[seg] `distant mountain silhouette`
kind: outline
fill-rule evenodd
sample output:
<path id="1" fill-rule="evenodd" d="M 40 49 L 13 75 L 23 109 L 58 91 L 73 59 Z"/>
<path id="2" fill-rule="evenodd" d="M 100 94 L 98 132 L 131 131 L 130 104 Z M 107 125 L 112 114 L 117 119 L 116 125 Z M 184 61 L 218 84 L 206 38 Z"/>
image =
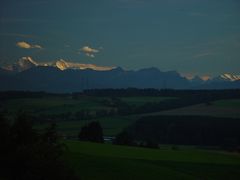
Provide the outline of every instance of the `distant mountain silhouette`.
<path id="1" fill-rule="evenodd" d="M 0 89 L 1 91 L 8 90 L 20 90 L 37 91 L 60 92 L 58 93 L 67 92 L 75 92 L 87 89 L 119 88 L 127 88 L 131 87 L 138 88 L 173 89 L 217 89 L 240 88 L 240 80 L 227 79 L 222 76 L 204 82 L 201 78 L 197 77 L 191 80 L 189 80 L 181 76 L 177 71 L 171 71 L 163 72 L 156 68 L 152 67 L 135 71 L 131 70 L 125 70 L 120 67 L 108 69 L 90 69 L 86 68 L 82 69 L 78 68 L 70 68 L 67 64 L 71 63 L 63 62 L 59 66 L 51 65 L 53 66 L 48 65 L 42 66 L 27 59 L 23 61 L 22 65 L 26 70 L 19 71 L 11 73 L 13 70 L 0 69 L 0 80 L 1 84 Z M 229 77 L 238 77 L 236 76 L 226 76 Z M 73 65 L 71 67 L 79 67 Z"/>
<path id="2" fill-rule="evenodd" d="M 52 62 L 38 63 L 35 61 L 30 57 L 21 57 L 16 63 L 6 66 L 2 67 L 2 69 L 4 69 L 13 73 L 25 71 L 26 70 L 35 67 L 40 66 L 55 67 L 61 70 L 72 69 L 91 69 L 101 71 L 110 70 L 115 68 L 116 67 L 104 66 L 98 66 L 94 64 L 84 64 L 80 63 L 68 62 L 62 59 Z"/>

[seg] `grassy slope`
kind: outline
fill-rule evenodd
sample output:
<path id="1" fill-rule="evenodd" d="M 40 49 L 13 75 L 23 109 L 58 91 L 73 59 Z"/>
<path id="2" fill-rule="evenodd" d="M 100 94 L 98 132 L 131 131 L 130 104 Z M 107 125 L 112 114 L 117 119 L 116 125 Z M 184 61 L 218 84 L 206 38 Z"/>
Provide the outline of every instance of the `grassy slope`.
<path id="1" fill-rule="evenodd" d="M 80 98 L 76 100 L 71 98 L 72 97 L 55 97 L 33 98 L 28 98 L 12 99 L 8 100 L 4 107 L 11 112 L 15 113 L 20 110 L 22 110 L 32 112 L 39 114 L 41 113 L 44 114 L 58 114 L 65 113 L 69 112 L 74 113 L 78 111 L 86 109 L 91 110 L 108 109 L 110 108 L 104 105 L 103 106 L 103 101 L 106 100 L 112 100 L 108 97 L 90 97 L 86 96 Z M 123 96 L 122 101 L 127 103 L 131 105 L 139 106 L 149 102 L 159 102 L 170 99 L 173 99 L 173 97 L 124 97 Z"/>
<path id="2" fill-rule="evenodd" d="M 82 142 L 72 141 L 66 141 L 70 151 L 67 156 L 71 163 L 83 179 L 112 179 L 126 179 L 124 180 L 133 179 L 171 179 L 227 179 L 227 178 L 232 180 L 240 178 L 240 156 L 236 155 L 217 152 L 192 149 L 182 149 L 177 151 L 166 149 L 155 150 L 142 148 L 118 146 L 115 146 L 107 144 L 99 144 Z"/>
<path id="3" fill-rule="evenodd" d="M 8 101 L 5 105 L 5 108 L 14 113 L 17 111 L 22 110 L 32 112 L 39 114 L 39 113 L 48 114 L 59 114 L 63 113 L 72 112 L 73 113 L 83 109 L 104 109 L 108 107 L 103 106 L 99 101 L 103 100 L 105 98 L 85 97 L 81 98 L 80 100 L 76 100 L 72 99 L 69 97 L 61 97 L 63 98 L 57 97 L 46 97 L 44 98 L 30 98 L 12 99 Z"/>
<path id="4" fill-rule="evenodd" d="M 200 105 L 196 105 L 182 108 L 165 111 L 155 113 L 147 114 L 150 115 L 187 115 L 202 116 L 206 116 L 223 117 L 236 118 L 240 118 L 240 108 L 235 107 L 233 108 L 225 107 L 207 106 L 203 104 L 198 104 Z"/>
<path id="5" fill-rule="evenodd" d="M 232 99 L 230 100 L 223 100 L 215 101 L 213 104 L 217 106 L 224 107 L 236 107 L 240 108 L 240 99 Z"/>
<path id="6" fill-rule="evenodd" d="M 103 128 L 104 135 L 109 136 L 113 136 L 117 134 L 122 131 L 122 129 L 126 128 L 127 127 L 136 120 L 134 119 L 136 118 L 124 117 L 106 117 L 104 118 L 94 119 L 100 122 Z M 60 132 L 69 135 L 76 136 L 79 132 L 82 126 L 90 122 L 91 121 L 87 120 L 85 121 L 66 121 L 58 122 L 57 125 L 58 125 L 57 128 Z M 44 123 L 45 124 L 37 125 L 38 130 L 39 129 L 42 129 L 48 127 L 48 124 Z"/>
<path id="7" fill-rule="evenodd" d="M 146 103 L 155 103 L 163 101 L 168 100 L 176 99 L 176 97 L 147 97 L 149 96 L 145 97 L 144 96 L 142 97 L 122 97 L 121 100 L 126 103 L 130 105 L 139 106 L 144 105 Z"/>

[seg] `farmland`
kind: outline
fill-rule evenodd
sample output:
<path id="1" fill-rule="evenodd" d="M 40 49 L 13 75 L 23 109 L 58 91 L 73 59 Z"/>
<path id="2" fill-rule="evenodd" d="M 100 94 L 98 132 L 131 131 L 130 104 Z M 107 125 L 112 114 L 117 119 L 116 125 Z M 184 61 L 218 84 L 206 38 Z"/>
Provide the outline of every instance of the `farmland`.
<path id="1" fill-rule="evenodd" d="M 33 121 L 33 127 L 36 132 L 40 134 L 44 133 L 49 126 L 49 124 L 56 123 L 57 132 L 61 135 L 63 143 L 67 145 L 67 151 L 64 152 L 64 158 L 68 163 L 83 180 L 109 179 L 154 179 L 215 179 L 219 180 L 224 179 L 239 179 L 240 175 L 239 135 L 238 130 L 239 126 L 240 108 L 240 99 L 238 94 L 234 90 L 235 95 L 231 95 L 231 93 L 208 91 L 164 91 L 159 94 L 146 94 L 138 93 L 128 94 L 128 90 L 121 90 L 115 96 L 113 90 L 111 90 L 112 94 L 106 95 L 103 90 L 101 95 L 80 93 L 76 95 L 72 94 L 43 94 L 27 93 L 5 96 L 5 94 L 0 95 L 0 109 L 10 121 L 15 120 L 19 112 L 26 112 Z M 125 131 L 131 134 L 135 144 L 128 146 L 113 145 L 110 141 L 104 144 L 100 144 L 88 142 L 77 141 L 78 135 L 82 127 L 93 121 L 99 121 L 103 131 L 103 136 L 111 136 L 115 138 L 120 134 Z M 146 146 L 151 140 L 155 142 L 159 148 Z"/>
<path id="2" fill-rule="evenodd" d="M 70 96 L 57 97 L 29 98 L 15 98 L 7 100 L 4 104 L 4 110 L 8 111 L 10 116 L 14 116 L 18 112 L 22 110 L 33 114 L 40 119 L 35 127 L 41 129 L 45 128 L 49 123 L 48 119 L 54 116 L 54 121 L 57 122 L 59 132 L 69 136 L 76 136 L 83 125 L 96 120 L 100 122 L 103 128 L 104 135 L 109 136 L 113 136 L 120 132 L 123 129 L 127 127 L 141 117 L 151 115 L 189 115 L 210 116 L 219 117 L 240 118 L 240 99 L 228 99 L 213 101 L 209 104 L 204 104 L 202 103 L 185 107 L 150 113 L 142 113 L 126 115 L 115 115 L 95 116 L 97 111 L 104 111 L 108 112 L 116 110 L 116 106 L 112 105 L 114 103 L 112 97 L 85 96 L 75 99 Z M 145 104 L 150 103 L 156 103 L 167 102 L 178 98 L 177 97 L 171 96 L 164 97 L 164 96 L 130 96 L 126 97 L 118 97 L 118 101 L 124 102 L 123 106 L 136 107 L 140 107 Z M 81 111 L 88 111 L 92 117 L 90 118 L 78 117 L 76 114 Z"/>
<path id="3" fill-rule="evenodd" d="M 169 146 L 164 146 L 158 150 L 146 149 L 147 148 L 128 147 L 105 144 L 90 143 L 74 141 L 65 141 L 69 148 L 69 151 L 66 157 L 70 162 L 77 172 L 84 180 L 99 179 L 156 179 L 228 179 L 238 179 L 240 176 L 240 156 L 236 154 L 194 149 L 196 148 L 183 147 L 178 150 L 171 150 Z"/>
<path id="4" fill-rule="evenodd" d="M 222 100 L 214 101 L 209 104 L 199 104 L 187 107 L 180 108 L 172 110 L 160 112 L 161 113 L 154 113 L 151 115 L 158 115 L 156 114 L 163 115 L 190 115 L 209 116 L 220 117 L 239 118 L 240 116 L 240 99 L 229 99 L 227 100 Z"/>
<path id="5" fill-rule="evenodd" d="M 76 136 L 83 125 L 87 124 L 91 121 L 96 120 L 102 124 L 105 135 L 110 136 L 116 135 L 118 133 L 136 120 L 135 116 L 119 116 L 119 115 L 111 117 L 96 117 L 89 119 L 78 119 L 74 118 L 75 114 L 81 111 L 88 111 L 89 113 L 94 115 L 98 111 L 105 110 L 106 112 L 116 108 L 104 104 L 106 101 L 111 103 L 111 98 L 107 97 L 91 97 L 87 96 L 76 99 L 72 99 L 70 96 L 68 97 L 27 98 L 11 99 L 5 103 L 4 108 L 9 112 L 10 116 L 14 116 L 18 112 L 22 110 L 40 117 L 40 123 L 37 123 L 35 127 L 42 129 L 48 126 L 49 122 L 45 120 L 52 116 L 57 116 L 56 120 L 58 127 L 58 131 L 69 136 Z M 131 106 L 140 106 L 145 103 L 151 103 L 164 101 L 174 99 L 174 97 L 122 97 L 121 100 L 125 103 Z"/>

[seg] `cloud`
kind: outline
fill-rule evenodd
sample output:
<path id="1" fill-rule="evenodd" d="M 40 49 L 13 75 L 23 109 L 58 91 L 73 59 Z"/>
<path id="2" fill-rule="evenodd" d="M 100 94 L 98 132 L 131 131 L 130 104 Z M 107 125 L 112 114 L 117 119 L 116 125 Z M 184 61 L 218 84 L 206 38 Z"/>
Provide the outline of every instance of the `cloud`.
<path id="1" fill-rule="evenodd" d="M 91 48 L 92 47 L 84 46 L 82 49 L 83 52 L 86 53 L 91 53 L 89 54 L 94 53 L 98 53 L 99 51 L 99 50 Z"/>
<path id="2" fill-rule="evenodd" d="M 86 53 L 86 56 L 93 58 L 95 58 L 95 55 L 93 54 Z"/>
<path id="3" fill-rule="evenodd" d="M 42 49 L 42 46 L 35 44 L 37 45 L 32 45 L 32 44 L 22 41 L 21 42 L 17 42 L 16 44 L 19 48 L 28 49 Z"/>
<path id="4" fill-rule="evenodd" d="M 95 57 L 95 54 L 101 52 L 97 49 L 95 49 L 88 46 L 85 46 L 81 48 L 80 51 L 82 52 L 87 56 L 93 58 Z"/>
<path id="5" fill-rule="evenodd" d="M 208 56 L 213 56 L 215 54 L 211 52 L 206 52 L 208 53 L 202 53 L 194 55 L 193 58 L 200 58 Z"/>

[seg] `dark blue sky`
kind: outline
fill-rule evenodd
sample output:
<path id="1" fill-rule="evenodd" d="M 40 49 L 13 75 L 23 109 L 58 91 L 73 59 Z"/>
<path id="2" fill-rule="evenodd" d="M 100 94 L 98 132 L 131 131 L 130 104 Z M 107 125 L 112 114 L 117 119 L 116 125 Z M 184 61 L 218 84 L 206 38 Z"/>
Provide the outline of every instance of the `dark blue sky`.
<path id="1" fill-rule="evenodd" d="M 57 0 L 1 0 L 0 5 L 0 63 L 5 64 L 14 62 L 23 56 L 31 56 L 37 61 L 53 61 L 62 58 L 70 61 L 82 63 L 89 63 L 108 66 L 119 66 L 129 69 L 136 69 L 155 66 L 164 71 L 169 70 L 176 70 L 182 73 L 203 75 L 205 74 L 214 75 L 229 72 L 238 74 L 240 69 L 240 0 Z M 15 45 L 19 42 L 24 42 L 28 44 Z"/>

